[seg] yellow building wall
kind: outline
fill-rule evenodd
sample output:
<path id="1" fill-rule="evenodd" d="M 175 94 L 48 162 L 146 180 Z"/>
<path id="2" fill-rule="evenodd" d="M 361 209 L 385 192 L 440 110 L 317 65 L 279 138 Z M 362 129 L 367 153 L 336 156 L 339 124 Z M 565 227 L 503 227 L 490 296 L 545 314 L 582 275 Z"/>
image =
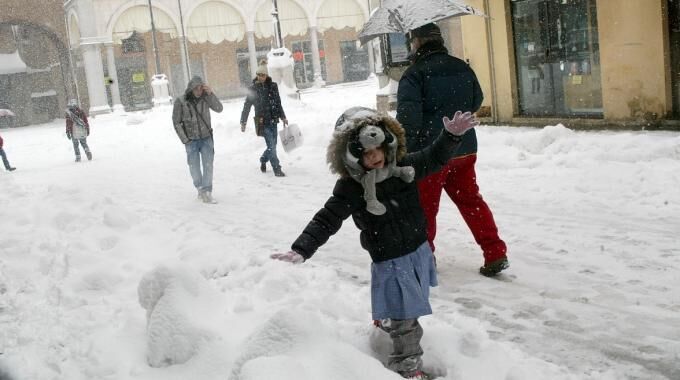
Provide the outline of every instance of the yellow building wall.
<path id="1" fill-rule="evenodd" d="M 667 51 L 667 26 L 664 15 L 664 0 L 626 0 L 624 7 L 619 0 L 598 0 L 597 6 L 601 62 L 604 117 L 609 120 L 628 120 L 664 118 L 670 113 L 672 105 L 671 96 L 671 88 L 668 59 L 665 55 Z"/>
<path id="2" fill-rule="evenodd" d="M 468 60 L 478 79 L 484 93 L 484 101 L 479 116 L 492 116 L 495 110 L 497 121 L 510 121 L 514 116 L 517 104 L 514 88 L 516 81 L 511 29 L 510 24 L 509 5 L 506 1 L 492 0 L 488 1 L 488 10 L 485 6 L 485 0 L 469 0 L 468 4 L 485 13 L 489 18 L 468 15 L 461 18 L 461 28 L 463 37 L 464 53 L 464 59 Z M 491 41 L 492 47 L 489 51 L 489 41 Z M 487 21 L 490 25 L 487 30 Z M 488 30 L 490 29 L 490 40 Z"/>
<path id="3" fill-rule="evenodd" d="M 664 118 L 670 114 L 672 105 L 669 57 L 664 53 L 668 51 L 668 29 L 664 5 L 666 0 L 626 0 L 624 6 L 621 0 L 597 0 L 597 10 L 602 79 L 602 90 L 604 118 L 611 121 L 634 121 Z M 481 116 L 491 116 L 491 106 L 496 105 L 496 122 L 511 122 L 517 115 L 518 105 L 514 48 L 509 0 L 488 0 L 488 10 L 484 0 L 469 0 L 468 4 L 486 13 L 489 17 L 491 34 L 492 52 L 488 49 L 487 19 L 474 16 L 465 16 L 461 18 L 464 52 L 464 59 L 468 59 L 479 80 L 485 95 Z M 494 101 L 492 87 L 495 87 L 496 98 Z"/>

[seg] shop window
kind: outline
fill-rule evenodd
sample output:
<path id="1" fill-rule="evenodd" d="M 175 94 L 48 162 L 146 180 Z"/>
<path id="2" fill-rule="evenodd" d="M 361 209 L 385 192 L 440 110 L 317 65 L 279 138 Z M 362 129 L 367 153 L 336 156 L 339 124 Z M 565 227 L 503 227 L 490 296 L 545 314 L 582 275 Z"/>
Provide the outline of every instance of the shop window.
<path id="1" fill-rule="evenodd" d="M 291 50 L 294 61 L 294 75 L 296 83 L 298 87 L 305 87 L 305 85 L 312 84 L 314 80 L 314 69 L 312 59 L 311 41 L 306 40 L 304 41 L 294 41 L 291 45 Z M 319 55 L 321 70 L 321 78 L 325 81 L 327 76 L 326 69 L 325 58 L 324 41 L 319 39 L 318 44 Z"/>
<path id="2" fill-rule="evenodd" d="M 350 81 L 357 81 L 364 80 L 369 76 L 370 72 L 367 45 L 361 46 L 357 40 L 352 40 L 350 41 L 340 41 L 340 47 L 342 59 L 343 79 L 345 82 Z"/>
<path id="3" fill-rule="evenodd" d="M 595 0 L 512 0 L 512 16 L 518 84 L 520 114 L 530 116 L 602 116 L 602 96 L 596 4 Z"/>
<path id="4" fill-rule="evenodd" d="M 249 50 L 246 48 L 240 48 L 236 50 L 236 55 L 239 72 L 239 76 L 240 82 L 242 87 L 249 87 L 252 83 L 253 78 L 251 69 L 250 64 L 250 59 Z M 258 65 L 263 60 L 267 59 L 267 53 L 272 49 L 268 46 L 257 46 L 256 49 L 256 61 Z"/>

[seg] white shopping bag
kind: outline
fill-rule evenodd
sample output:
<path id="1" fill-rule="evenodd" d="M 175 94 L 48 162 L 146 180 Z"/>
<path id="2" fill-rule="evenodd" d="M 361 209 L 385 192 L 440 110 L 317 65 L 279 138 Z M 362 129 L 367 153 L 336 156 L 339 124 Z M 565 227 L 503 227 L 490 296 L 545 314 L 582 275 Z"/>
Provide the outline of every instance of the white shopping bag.
<path id="1" fill-rule="evenodd" d="M 304 140 L 301 132 L 297 124 L 291 124 L 279 131 L 279 136 L 280 140 L 285 152 L 289 152 L 302 145 Z"/>

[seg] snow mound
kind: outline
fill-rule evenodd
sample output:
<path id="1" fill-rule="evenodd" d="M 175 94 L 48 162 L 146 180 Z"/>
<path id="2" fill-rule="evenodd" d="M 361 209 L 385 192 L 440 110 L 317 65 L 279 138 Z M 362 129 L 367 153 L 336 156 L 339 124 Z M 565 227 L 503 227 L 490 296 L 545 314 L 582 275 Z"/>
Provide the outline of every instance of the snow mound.
<path id="1" fill-rule="evenodd" d="M 147 361 L 153 368 L 185 363 L 195 355 L 204 343 L 214 335 L 205 325 L 201 311 L 209 313 L 206 307 L 211 302 L 202 294 L 203 280 L 200 276 L 182 270 L 159 266 L 143 276 L 138 287 L 138 295 L 140 304 L 147 312 Z"/>

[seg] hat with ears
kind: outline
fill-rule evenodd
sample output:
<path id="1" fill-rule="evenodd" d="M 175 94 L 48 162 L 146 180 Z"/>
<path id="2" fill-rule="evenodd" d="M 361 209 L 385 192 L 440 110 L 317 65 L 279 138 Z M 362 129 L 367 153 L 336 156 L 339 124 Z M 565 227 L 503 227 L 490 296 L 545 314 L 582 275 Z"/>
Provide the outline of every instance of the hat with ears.
<path id="1" fill-rule="evenodd" d="M 256 74 L 263 74 L 268 75 L 267 61 L 261 61 L 256 70 Z"/>
<path id="2" fill-rule="evenodd" d="M 382 147 L 387 152 L 388 146 L 394 142 L 396 138 L 392 133 L 386 130 L 384 126 L 381 126 L 368 124 L 354 131 L 350 137 L 347 146 L 347 154 L 359 163 L 361 164 L 364 151 Z"/>

